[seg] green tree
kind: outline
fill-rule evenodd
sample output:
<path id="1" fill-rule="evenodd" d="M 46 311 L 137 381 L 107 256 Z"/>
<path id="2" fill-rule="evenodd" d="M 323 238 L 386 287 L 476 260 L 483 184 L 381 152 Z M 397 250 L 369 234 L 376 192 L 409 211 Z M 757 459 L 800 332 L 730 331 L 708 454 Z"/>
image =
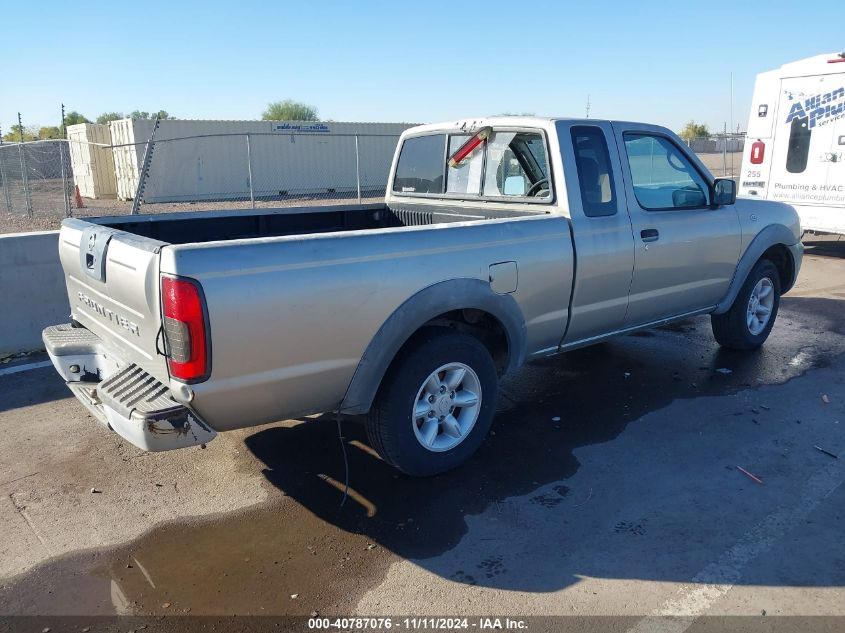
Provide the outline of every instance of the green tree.
<path id="1" fill-rule="evenodd" d="M 44 140 L 45 139 L 59 139 L 63 138 L 61 129 L 56 126 L 42 126 L 38 132 L 38 139 Z"/>
<path id="2" fill-rule="evenodd" d="M 3 140 L 6 142 L 17 142 L 21 140 L 20 132 L 21 128 L 18 124 L 12 125 L 10 131 L 3 135 Z M 36 140 L 38 139 L 38 128 L 29 127 L 23 126 L 23 141 L 26 142 Z"/>
<path id="3" fill-rule="evenodd" d="M 65 114 L 65 125 L 72 125 L 82 123 L 90 123 L 91 121 L 81 114 L 75 111 L 72 111 Z"/>
<path id="4" fill-rule="evenodd" d="M 316 107 L 288 99 L 286 100 L 273 102 L 269 103 L 267 107 L 262 114 L 262 120 L 295 121 L 318 121 L 318 111 Z"/>
<path id="5" fill-rule="evenodd" d="M 128 115 L 128 117 L 134 120 L 143 119 L 153 119 L 157 117 L 162 120 L 174 118 L 166 111 L 160 110 L 157 112 L 150 113 L 146 111 L 135 110 Z"/>
<path id="6" fill-rule="evenodd" d="M 97 117 L 96 122 L 99 124 L 104 124 L 113 121 L 125 118 L 125 114 L 118 112 L 104 112 Z"/>
<path id="7" fill-rule="evenodd" d="M 699 124 L 692 120 L 690 120 L 682 130 L 677 134 L 688 143 L 695 138 L 700 138 L 709 136 L 710 133 L 707 124 Z"/>

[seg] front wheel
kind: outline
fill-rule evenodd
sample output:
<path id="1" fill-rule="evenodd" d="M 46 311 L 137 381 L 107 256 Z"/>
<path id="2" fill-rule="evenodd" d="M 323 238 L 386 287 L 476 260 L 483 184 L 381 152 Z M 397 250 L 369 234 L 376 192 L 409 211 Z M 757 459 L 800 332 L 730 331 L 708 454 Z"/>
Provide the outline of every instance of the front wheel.
<path id="1" fill-rule="evenodd" d="M 428 328 L 412 341 L 390 366 L 366 422 L 368 437 L 372 446 L 385 461 L 407 474 L 415 476 L 430 476 L 455 468 L 468 459 L 478 449 L 488 432 L 494 415 L 498 384 L 495 366 L 487 348 L 475 337 L 445 328 Z"/>
<path id="2" fill-rule="evenodd" d="M 755 349 L 763 344 L 768 337 L 774 324 L 779 307 L 781 286 L 778 269 L 770 260 L 762 259 L 752 269 L 731 307 L 725 314 L 711 315 L 711 323 L 714 335 L 718 343 L 724 347 L 741 350 Z"/>

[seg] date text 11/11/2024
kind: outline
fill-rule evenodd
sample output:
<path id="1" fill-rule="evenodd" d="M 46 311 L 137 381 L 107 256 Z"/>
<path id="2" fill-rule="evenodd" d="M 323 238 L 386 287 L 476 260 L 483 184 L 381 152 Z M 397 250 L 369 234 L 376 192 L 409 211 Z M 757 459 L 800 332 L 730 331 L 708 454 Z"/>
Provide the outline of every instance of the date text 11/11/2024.
<path id="1" fill-rule="evenodd" d="M 481 617 L 473 618 L 459 617 L 455 618 L 445 617 L 406 617 L 402 618 L 380 617 L 359 617 L 337 618 L 313 617 L 308 620 L 308 630 L 345 630 L 349 629 L 358 630 L 388 630 L 393 629 L 422 630 L 526 630 L 529 625 L 525 619 L 505 617 Z"/>

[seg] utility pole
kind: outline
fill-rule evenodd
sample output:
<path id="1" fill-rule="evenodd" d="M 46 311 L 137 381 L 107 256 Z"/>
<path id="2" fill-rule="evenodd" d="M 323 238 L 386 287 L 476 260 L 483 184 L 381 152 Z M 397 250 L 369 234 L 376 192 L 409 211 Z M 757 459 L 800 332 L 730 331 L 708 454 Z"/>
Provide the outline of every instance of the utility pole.
<path id="1" fill-rule="evenodd" d="M 2 129 L 0 127 L 0 180 L 2 182 L 4 198 L 7 210 L 10 214 L 13 211 L 9 185 L 5 169 L 5 149 L 3 148 Z"/>
<path id="2" fill-rule="evenodd" d="M 590 100 L 590 95 L 588 92 L 586 107 L 586 118 L 589 119 L 590 115 L 590 109 L 591 105 Z"/>
<path id="3" fill-rule="evenodd" d="M 71 217 L 72 212 L 71 207 L 70 181 L 68 177 L 68 171 L 65 159 L 65 146 L 61 144 L 66 142 L 68 151 L 68 159 L 70 159 L 69 144 L 67 138 L 65 122 L 65 106 L 62 102 L 61 107 L 61 138 L 57 142 L 59 152 L 63 187 L 63 193 L 66 217 Z"/>
<path id="4" fill-rule="evenodd" d="M 731 71 L 730 76 L 730 122 L 729 129 L 733 130 L 733 74 Z"/>
<path id="5" fill-rule="evenodd" d="M 731 71 L 730 76 L 730 129 L 734 130 L 733 129 L 733 74 Z M 733 152 L 731 154 L 731 174 L 733 175 L 734 171 L 734 167 Z M 726 141 L 727 144 L 727 138 Z"/>

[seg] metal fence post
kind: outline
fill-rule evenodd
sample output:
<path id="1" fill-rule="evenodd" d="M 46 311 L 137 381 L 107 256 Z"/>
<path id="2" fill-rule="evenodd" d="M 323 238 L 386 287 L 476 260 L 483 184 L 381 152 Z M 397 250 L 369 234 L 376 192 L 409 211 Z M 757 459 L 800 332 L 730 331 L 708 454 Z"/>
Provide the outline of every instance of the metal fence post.
<path id="1" fill-rule="evenodd" d="M 360 167 L 359 144 L 359 137 L 356 133 L 355 138 L 355 151 L 356 173 L 356 177 L 357 197 L 358 205 L 362 205 L 362 195 L 361 188 Z"/>
<path id="2" fill-rule="evenodd" d="M 24 195 L 26 210 L 29 217 L 33 216 L 31 197 L 28 182 L 26 161 L 23 142 L 18 144 L 20 166 L 22 175 L 22 186 L 24 191 Z"/>
<path id="3" fill-rule="evenodd" d="M 62 182 L 63 192 L 65 207 L 65 213 L 66 217 L 71 217 L 72 214 L 71 209 L 69 192 L 68 187 L 68 181 L 66 164 L 64 154 L 64 148 L 63 141 L 59 140 L 57 144 L 60 155 Z"/>
<path id="4" fill-rule="evenodd" d="M 28 217 L 32 217 L 32 205 L 31 196 L 28 185 L 27 169 L 26 165 L 25 154 L 23 147 L 24 141 L 24 135 L 22 123 L 21 113 L 18 111 L 18 120 L 19 142 L 18 147 L 24 193 L 25 203 Z"/>
<path id="5" fill-rule="evenodd" d="M 249 189 L 251 205 L 254 210 L 255 208 L 255 203 L 253 183 L 251 156 L 250 135 L 246 133 L 247 164 L 248 168 L 248 173 Z"/>
<path id="6" fill-rule="evenodd" d="M 9 185 L 5 168 L 5 158 L 6 153 L 4 149 L 5 146 L 0 141 L 0 179 L 3 182 L 4 196 L 6 206 L 9 213 L 13 212 Z"/>
<path id="7" fill-rule="evenodd" d="M 160 123 L 160 117 L 157 115 L 154 121 L 152 132 L 147 142 L 146 141 L 142 165 L 130 215 L 137 215 L 140 211 L 140 207 L 153 154 L 155 147 L 155 135 Z"/>

